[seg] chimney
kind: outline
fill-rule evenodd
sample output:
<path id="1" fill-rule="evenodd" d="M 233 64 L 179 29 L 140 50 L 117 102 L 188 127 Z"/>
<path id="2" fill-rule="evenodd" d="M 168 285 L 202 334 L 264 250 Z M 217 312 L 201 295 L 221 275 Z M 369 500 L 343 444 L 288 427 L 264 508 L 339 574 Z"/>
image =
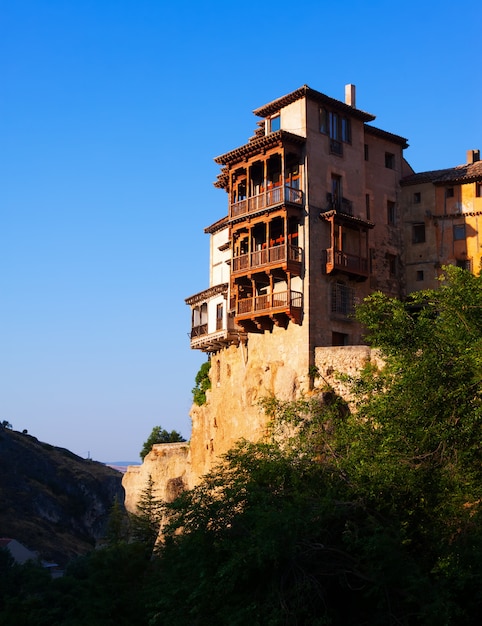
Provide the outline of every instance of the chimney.
<path id="1" fill-rule="evenodd" d="M 480 159 L 480 150 L 473 150 L 473 149 L 467 151 L 467 164 L 472 164 L 479 161 Z"/>
<path id="2" fill-rule="evenodd" d="M 345 85 L 345 104 L 346 104 L 354 108 L 356 108 L 356 86 L 352 84 L 349 84 Z"/>

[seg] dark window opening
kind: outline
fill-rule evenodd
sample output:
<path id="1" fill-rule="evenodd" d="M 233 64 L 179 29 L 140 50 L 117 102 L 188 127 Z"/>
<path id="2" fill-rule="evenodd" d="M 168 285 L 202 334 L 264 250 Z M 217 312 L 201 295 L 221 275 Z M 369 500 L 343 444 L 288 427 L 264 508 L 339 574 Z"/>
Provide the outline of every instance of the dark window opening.
<path id="1" fill-rule="evenodd" d="M 453 187 L 451 188 L 447 188 L 446 191 L 446 196 L 447 198 L 454 197 L 454 189 Z"/>
<path id="2" fill-rule="evenodd" d="M 336 314 L 346 316 L 352 315 L 354 312 L 354 292 L 353 288 L 342 283 L 334 283 L 332 287 L 331 311 Z"/>
<path id="3" fill-rule="evenodd" d="M 332 183 L 331 198 L 333 207 L 338 210 L 341 206 L 342 196 L 342 180 L 341 176 L 336 175 L 332 174 Z"/>
<path id="4" fill-rule="evenodd" d="M 418 281 L 419 282 L 424 280 L 424 271 L 422 270 L 417 270 L 416 273 L 416 281 Z"/>
<path id="5" fill-rule="evenodd" d="M 395 169 L 395 155 L 391 153 L 386 152 L 385 155 L 385 167 L 391 169 Z"/>
<path id="6" fill-rule="evenodd" d="M 367 161 L 369 160 L 369 148 L 368 144 L 364 144 L 364 160 Z"/>
<path id="7" fill-rule="evenodd" d="M 453 237 L 454 241 L 458 241 L 463 240 L 466 238 L 466 233 L 465 224 L 456 224 L 458 225 L 453 225 Z"/>
<path id="8" fill-rule="evenodd" d="M 421 192 L 415 192 L 413 195 L 413 201 L 415 204 L 419 204 L 421 201 Z"/>
<path id="9" fill-rule="evenodd" d="M 417 224 L 413 224 L 412 227 L 412 243 L 416 244 L 419 243 L 424 243 L 425 241 L 425 224 L 423 223 L 419 223 Z"/>
<path id="10" fill-rule="evenodd" d="M 344 333 L 338 332 L 332 332 L 332 346 L 344 346 L 349 345 L 348 340 L 348 335 Z"/>
<path id="11" fill-rule="evenodd" d="M 351 143 L 351 118 L 340 116 L 337 112 L 329 111 L 322 107 L 320 110 L 320 132 L 329 136 L 330 140 L 330 150 L 332 154 L 343 155 L 343 143 Z"/>
<path id="12" fill-rule="evenodd" d="M 216 330 L 221 330 L 223 327 L 223 304 L 221 303 L 222 304 L 217 304 L 216 311 Z"/>
<path id="13" fill-rule="evenodd" d="M 388 254 L 387 257 L 389 268 L 389 273 L 390 277 L 395 278 L 398 276 L 398 265 L 397 256 L 395 255 Z"/>
<path id="14" fill-rule="evenodd" d="M 387 201 L 387 223 L 390 225 L 394 225 L 396 222 L 396 207 L 395 202 L 391 201 Z"/>
<path id="15" fill-rule="evenodd" d="M 457 259 L 456 262 L 456 266 L 468 271 L 472 271 L 472 260 L 470 259 Z"/>
<path id="16" fill-rule="evenodd" d="M 370 195 L 368 194 L 367 193 L 365 197 L 366 211 L 366 216 L 367 220 L 370 220 Z"/>

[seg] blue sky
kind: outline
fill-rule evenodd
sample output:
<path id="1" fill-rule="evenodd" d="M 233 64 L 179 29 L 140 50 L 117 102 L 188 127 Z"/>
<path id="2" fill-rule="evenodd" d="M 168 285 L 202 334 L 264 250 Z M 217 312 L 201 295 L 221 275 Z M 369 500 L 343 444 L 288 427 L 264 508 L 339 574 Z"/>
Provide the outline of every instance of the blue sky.
<path id="1" fill-rule="evenodd" d="M 44 441 L 102 461 L 134 460 L 155 424 L 190 435 L 191 388 L 204 355 L 189 349 L 190 312 L 183 299 L 208 287 L 208 237 L 202 229 L 227 213 L 226 193 L 212 187 L 218 170 L 212 158 L 246 142 L 257 125 L 252 110 L 304 84 L 343 101 L 345 83 L 357 85 L 357 107 L 376 115 L 375 125 L 410 139 L 406 157 L 417 172 L 463 164 L 467 149 L 482 148 L 481 3 L 467 3 L 464 12 L 448 1 L 365 2 L 281 1 L 272 6 L 253 2 L 165 2 L 161 0 L 0 0 L 0 417 Z"/>

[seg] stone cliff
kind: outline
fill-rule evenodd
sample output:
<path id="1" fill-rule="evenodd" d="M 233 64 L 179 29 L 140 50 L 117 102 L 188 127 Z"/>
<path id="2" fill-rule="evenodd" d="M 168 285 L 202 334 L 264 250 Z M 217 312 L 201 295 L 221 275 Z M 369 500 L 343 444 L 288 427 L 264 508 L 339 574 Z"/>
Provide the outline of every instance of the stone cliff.
<path id="1" fill-rule="evenodd" d="M 192 488 L 239 439 L 243 438 L 253 441 L 259 440 L 265 433 L 266 417 L 259 403 L 261 398 L 273 395 L 282 400 L 292 400 L 328 384 L 341 396 L 349 400 L 348 388 L 337 379 L 337 372 L 355 374 L 366 362 L 378 358 L 367 346 L 352 346 L 315 349 L 315 364 L 320 376 L 311 381 L 308 374 L 309 368 L 306 356 L 300 349 L 295 336 L 289 345 L 281 340 L 283 329 L 275 329 L 271 335 L 250 336 L 249 345 L 230 346 L 212 356 L 210 374 L 212 388 L 207 393 L 207 403 L 201 406 L 193 405 L 191 410 L 192 430 L 190 443 L 157 444 L 146 457 L 142 465 L 129 467 L 123 479 L 123 485 L 126 492 L 126 509 L 135 512 L 139 495 L 146 486 L 150 474 L 156 486 L 156 496 L 169 502 L 183 489 Z"/>
<path id="2" fill-rule="evenodd" d="M 110 510 L 115 498 L 122 504 L 125 498 L 121 483 L 122 474 L 98 462 L 81 458 L 69 451 L 40 441 L 30 435 L 0 428 L 0 536 L 13 538 L 39 554 L 41 558 L 63 564 L 73 557 L 86 553 L 94 548 L 98 540 L 103 539 Z"/>

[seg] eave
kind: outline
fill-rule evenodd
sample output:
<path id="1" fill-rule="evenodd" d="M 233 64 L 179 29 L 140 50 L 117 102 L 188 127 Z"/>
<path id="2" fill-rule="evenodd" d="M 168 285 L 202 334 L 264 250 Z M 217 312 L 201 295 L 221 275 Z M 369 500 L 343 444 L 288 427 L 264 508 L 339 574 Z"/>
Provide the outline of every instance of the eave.
<path id="1" fill-rule="evenodd" d="M 369 113 L 362 111 L 315 90 L 304 84 L 302 87 L 265 105 L 254 110 L 253 112 L 256 116 L 267 117 L 276 113 L 286 106 L 304 97 L 308 98 L 314 101 L 328 106 L 332 108 L 343 112 L 350 116 L 366 122 L 375 120 L 375 116 Z"/>

